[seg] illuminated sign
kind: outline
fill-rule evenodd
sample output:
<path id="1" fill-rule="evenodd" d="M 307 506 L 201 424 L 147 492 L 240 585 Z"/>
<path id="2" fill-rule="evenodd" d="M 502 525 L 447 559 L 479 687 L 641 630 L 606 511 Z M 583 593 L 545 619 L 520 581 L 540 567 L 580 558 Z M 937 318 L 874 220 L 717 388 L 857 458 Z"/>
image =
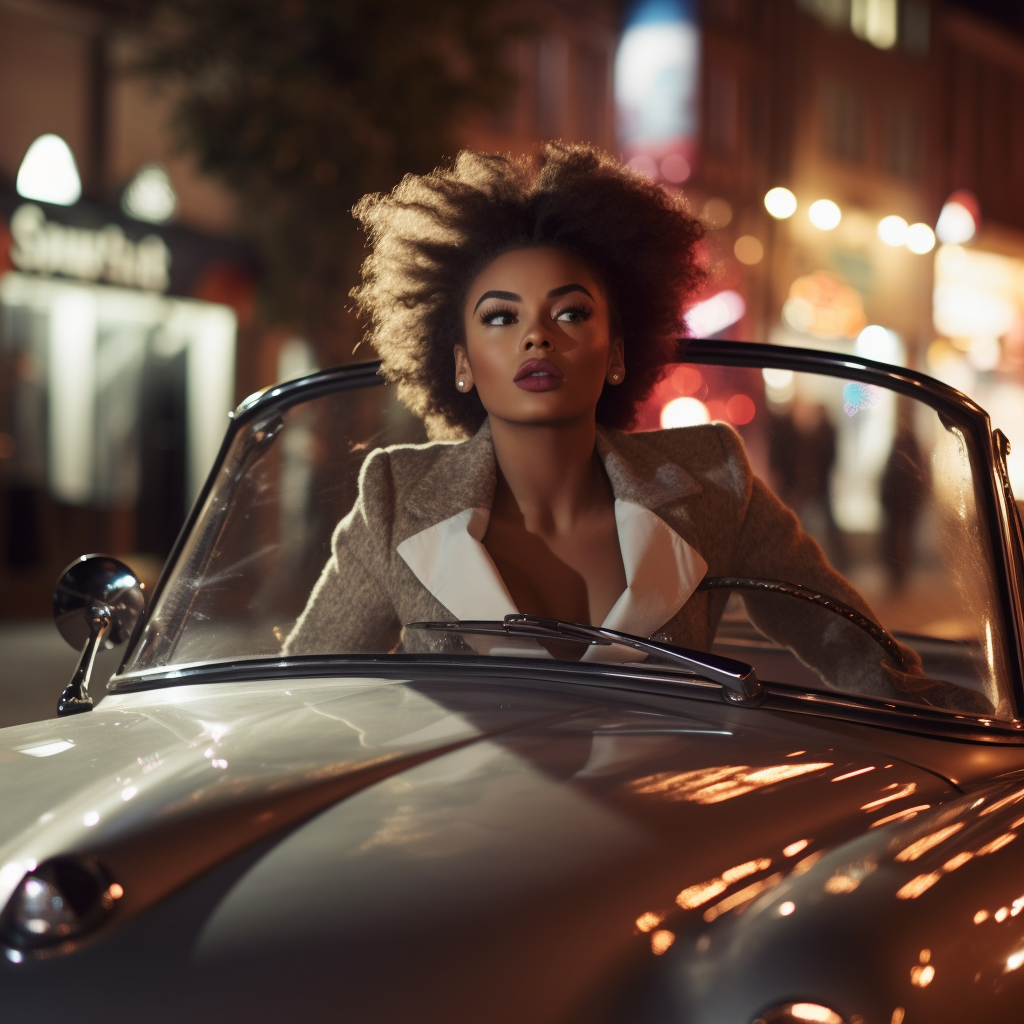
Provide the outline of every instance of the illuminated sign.
<path id="1" fill-rule="evenodd" d="M 87 281 L 104 281 L 111 284 L 161 293 L 168 290 L 170 283 L 171 251 L 162 238 L 151 233 L 136 241 L 128 238 L 119 225 L 108 224 L 98 229 L 71 226 L 48 220 L 42 208 L 33 203 L 26 203 L 17 208 L 11 218 L 10 225 L 13 242 L 11 257 L 13 264 L 20 270 L 45 274 L 58 274 Z"/>
<path id="2" fill-rule="evenodd" d="M 700 72 L 700 34 L 690 0 L 636 0 L 627 14 L 626 25 L 616 55 L 615 84 L 620 140 L 625 154 L 644 152 L 657 156 L 672 153 L 692 159 L 698 131 L 698 92 Z M 681 180 L 685 175 L 678 177 L 667 174 L 668 180 Z"/>

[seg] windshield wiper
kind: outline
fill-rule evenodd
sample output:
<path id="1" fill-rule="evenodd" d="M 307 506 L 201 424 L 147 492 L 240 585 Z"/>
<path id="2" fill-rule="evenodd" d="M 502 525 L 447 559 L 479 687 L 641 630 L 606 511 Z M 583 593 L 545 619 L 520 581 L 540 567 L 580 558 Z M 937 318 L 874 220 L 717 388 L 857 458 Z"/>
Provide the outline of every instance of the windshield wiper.
<path id="1" fill-rule="evenodd" d="M 734 659 L 672 645 L 605 628 L 519 613 L 507 615 L 501 620 L 432 621 L 409 623 L 404 628 L 474 635 L 494 635 L 528 639 L 570 640 L 588 644 L 605 645 L 620 644 L 650 655 L 656 655 L 685 670 L 686 674 L 703 678 L 721 685 L 724 697 L 732 703 L 750 705 L 759 703 L 764 698 L 764 690 L 751 665 Z"/>

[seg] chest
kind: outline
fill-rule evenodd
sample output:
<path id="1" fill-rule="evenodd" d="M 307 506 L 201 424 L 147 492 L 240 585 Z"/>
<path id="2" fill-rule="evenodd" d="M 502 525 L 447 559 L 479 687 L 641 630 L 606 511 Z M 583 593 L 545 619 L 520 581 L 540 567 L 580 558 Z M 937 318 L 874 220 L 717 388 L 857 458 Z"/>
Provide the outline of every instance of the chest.
<path id="1" fill-rule="evenodd" d="M 562 532 L 530 532 L 523 524 L 492 517 L 483 542 L 517 608 L 522 612 L 571 621 L 601 624 L 626 587 L 626 578 L 613 509 L 609 508 Z"/>

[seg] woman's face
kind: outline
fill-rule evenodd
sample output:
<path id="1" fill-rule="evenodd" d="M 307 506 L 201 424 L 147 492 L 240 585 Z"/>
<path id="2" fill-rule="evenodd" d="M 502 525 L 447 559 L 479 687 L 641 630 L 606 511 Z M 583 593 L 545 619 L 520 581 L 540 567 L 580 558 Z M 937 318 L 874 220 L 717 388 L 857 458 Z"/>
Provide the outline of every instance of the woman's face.
<path id="1" fill-rule="evenodd" d="M 495 259 L 471 283 L 464 309 L 465 345 L 455 345 L 455 375 L 463 394 L 475 387 L 490 417 L 523 423 L 555 423 L 593 415 L 604 383 L 619 384 L 623 377 L 621 338 L 612 338 L 607 297 L 592 273 L 578 259 L 556 249 L 543 247 L 512 250 Z"/>

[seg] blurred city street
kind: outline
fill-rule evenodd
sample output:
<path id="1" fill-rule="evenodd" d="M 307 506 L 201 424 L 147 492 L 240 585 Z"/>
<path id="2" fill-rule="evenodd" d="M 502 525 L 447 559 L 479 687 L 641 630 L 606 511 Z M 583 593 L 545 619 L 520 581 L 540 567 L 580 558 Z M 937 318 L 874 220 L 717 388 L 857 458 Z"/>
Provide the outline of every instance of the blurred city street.
<path id="1" fill-rule="evenodd" d="M 351 210 L 359 198 L 450 161 L 460 149 L 527 156 L 546 140 L 594 144 L 685 203 L 704 231 L 696 253 L 706 277 L 681 308 L 689 336 L 825 350 L 926 373 L 979 403 L 1009 440 L 1007 475 L 1019 494 L 1024 484 L 1024 7 L 998 0 L 540 0 L 253 2 L 242 19 L 228 0 L 0 0 L 0 724 L 48 716 L 76 661 L 47 620 L 54 581 L 67 564 L 88 551 L 122 558 L 151 587 L 219 450 L 230 411 L 249 395 L 316 370 L 372 358 L 348 299 L 364 252 Z M 932 583 L 950 567 L 923 509 L 933 494 L 953 503 L 955 487 L 925 456 L 942 438 L 903 405 L 856 383 L 839 393 L 783 368 L 732 381 L 679 366 L 656 384 L 636 425 L 653 430 L 722 421 L 741 433 L 755 468 L 890 622 L 908 630 L 943 622 L 950 638 L 963 636 L 966 615 L 935 604 Z M 332 470 L 331 455 L 301 436 L 281 455 L 293 497 L 269 529 L 278 539 L 325 514 L 302 503 L 310 472 Z M 120 654 L 104 654 L 96 694 Z"/>

